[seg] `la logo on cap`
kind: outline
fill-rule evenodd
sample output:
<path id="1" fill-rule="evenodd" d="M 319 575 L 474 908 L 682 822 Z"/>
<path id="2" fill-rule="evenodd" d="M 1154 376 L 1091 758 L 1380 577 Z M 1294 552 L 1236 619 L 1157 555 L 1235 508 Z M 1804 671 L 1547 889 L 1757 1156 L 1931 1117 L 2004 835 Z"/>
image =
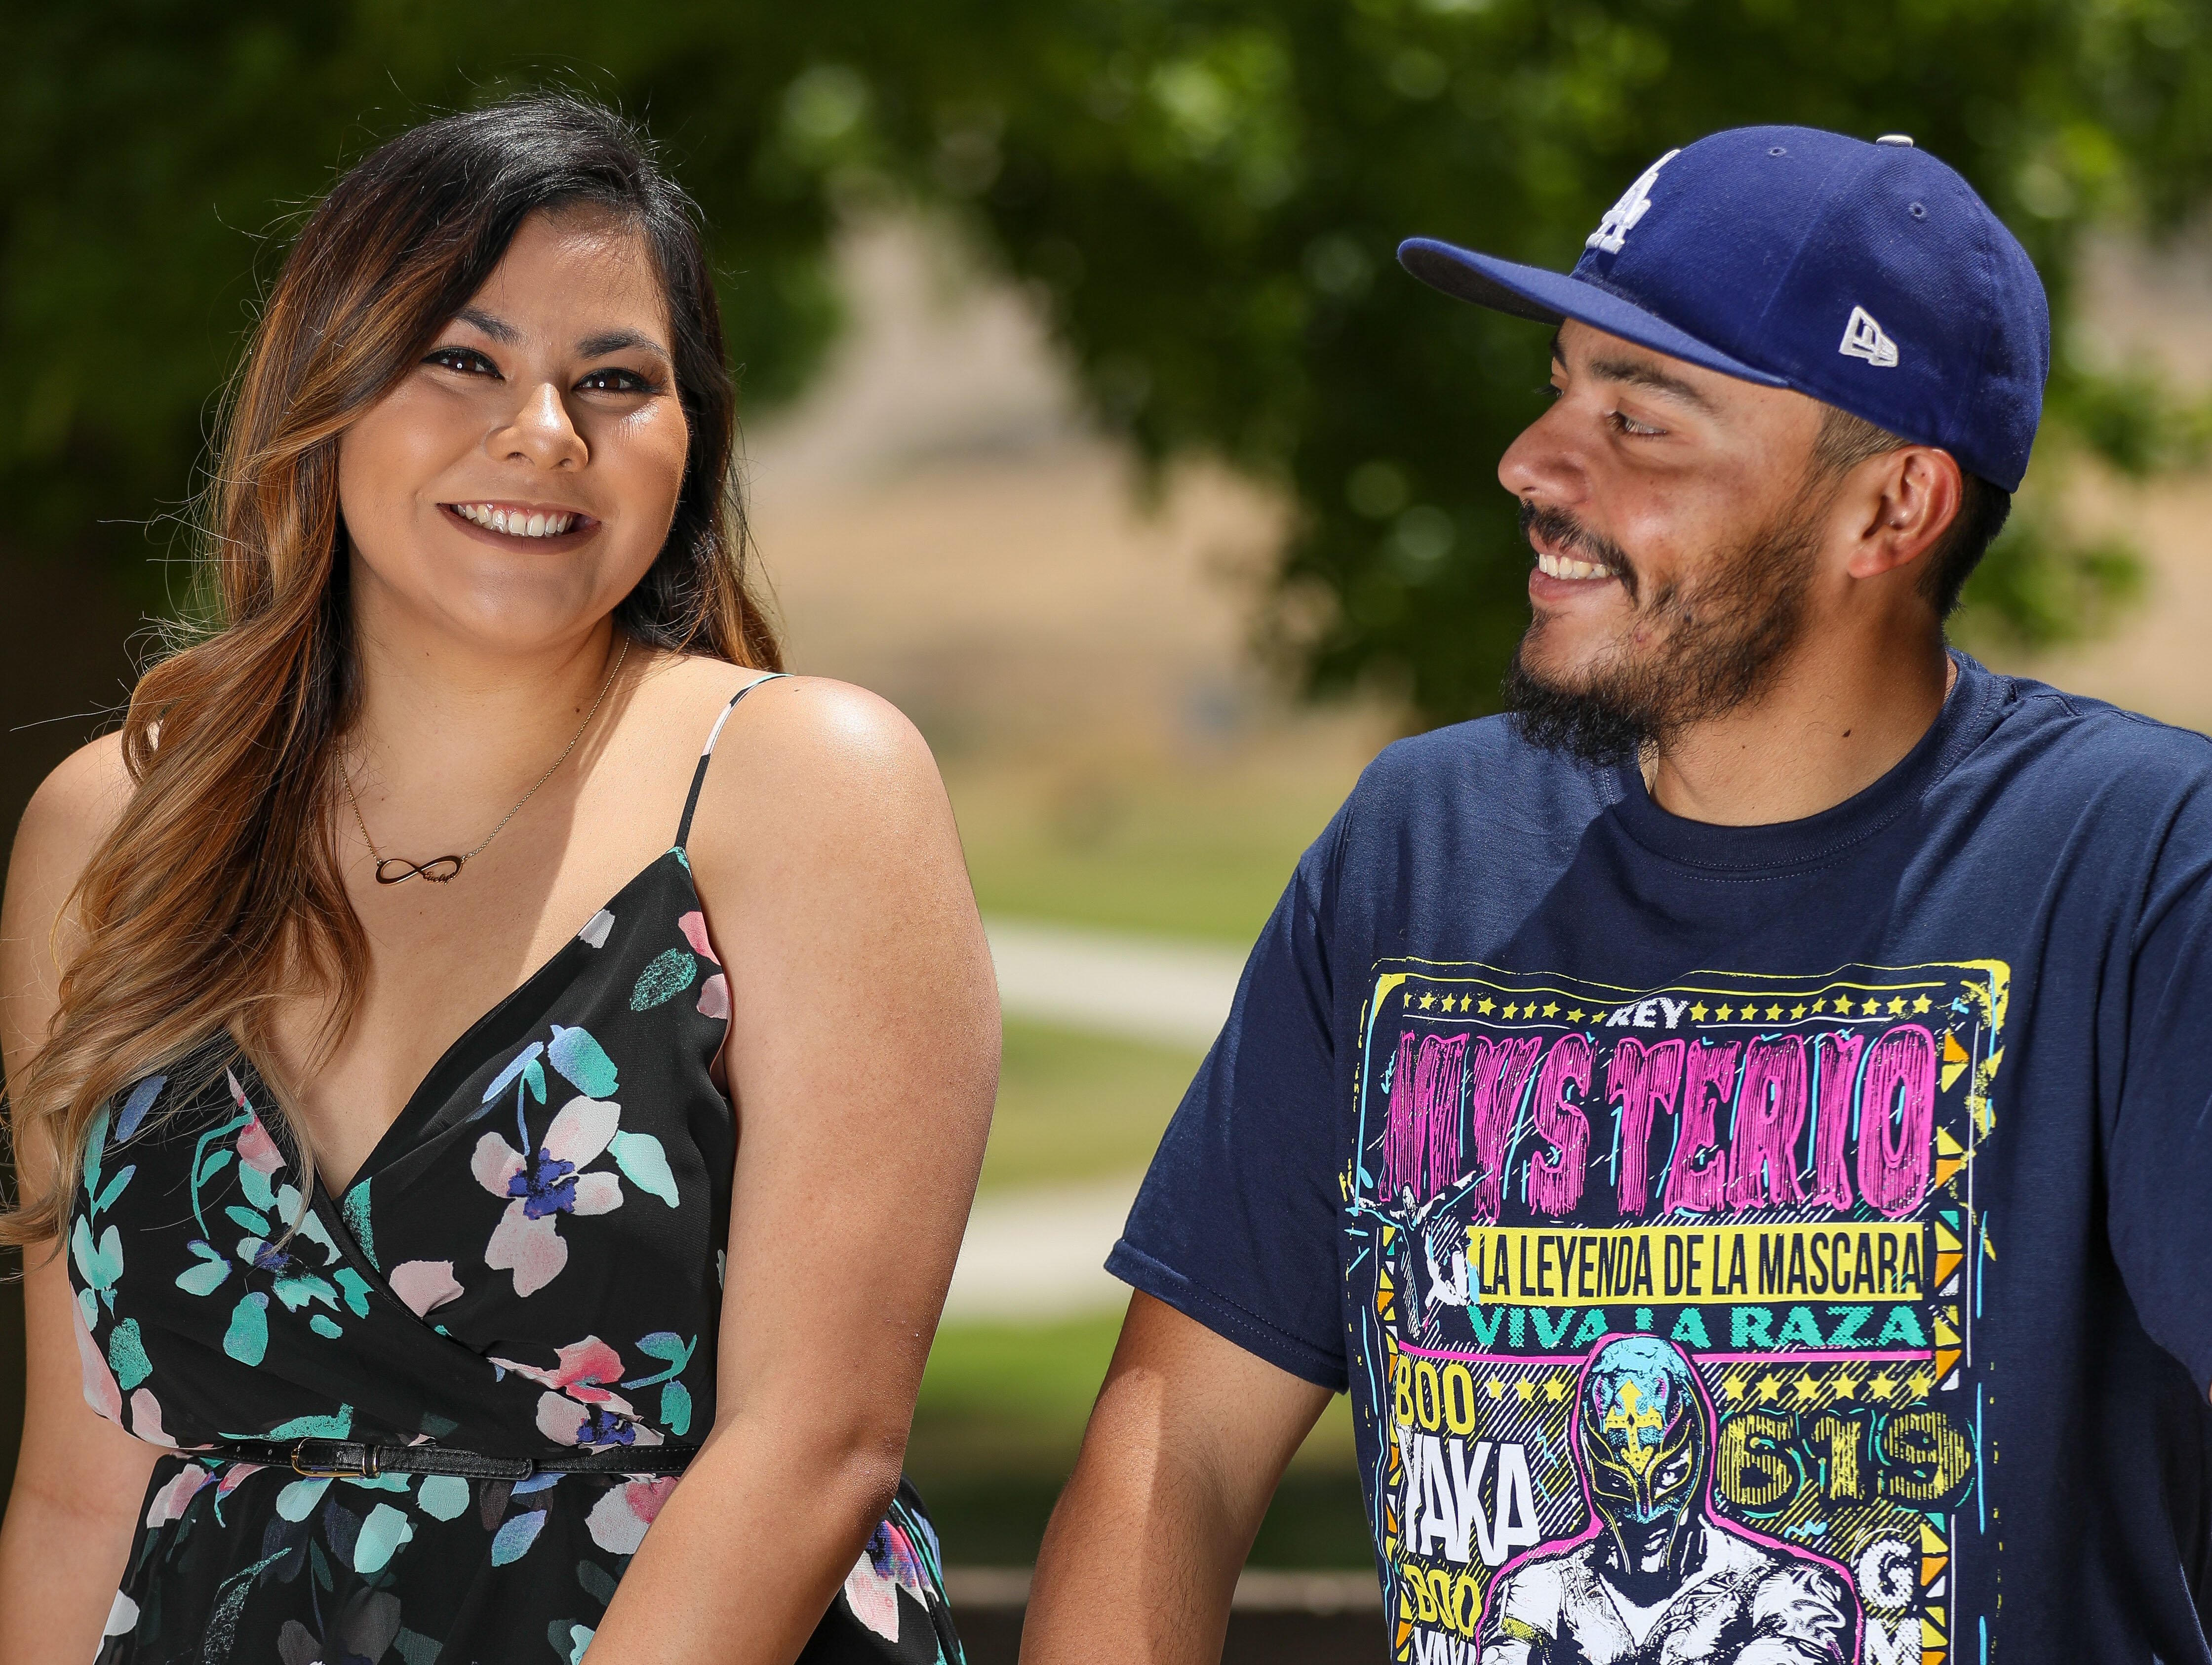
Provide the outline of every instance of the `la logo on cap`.
<path id="1" fill-rule="evenodd" d="M 1877 321 L 1862 307 L 1854 307 L 1838 351 L 1842 355 L 1863 360 L 1875 368 L 1895 368 L 1899 362 L 1899 349 L 1896 343 L 1887 336 Z"/>
<path id="2" fill-rule="evenodd" d="M 1586 240 L 1585 247 L 1594 247 L 1609 253 L 1618 253 L 1623 246 L 1626 234 L 1642 219 L 1651 205 L 1648 194 L 1661 168 L 1680 153 L 1679 148 L 1667 152 L 1641 173 L 1602 217 L 1599 226 Z"/>

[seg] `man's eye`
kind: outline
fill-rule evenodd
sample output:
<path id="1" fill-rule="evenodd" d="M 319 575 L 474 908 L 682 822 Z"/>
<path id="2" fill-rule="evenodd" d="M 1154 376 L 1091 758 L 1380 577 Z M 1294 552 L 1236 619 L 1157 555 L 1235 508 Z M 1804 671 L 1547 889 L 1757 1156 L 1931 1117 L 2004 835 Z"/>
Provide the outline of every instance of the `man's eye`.
<path id="1" fill-rule="evenodd" d="M 1663 435 L 1665 429 L 1641 422 L 1622 412 L 1616 410 L 1609 413 L 1609 420 L 1616 431 L 1625 435 L 1637 437 Z"/>
<path id="2" fill-rule="evenodd" d="M 635 372 L 619 368 L 608 368 L 589 374 L 577 384 L 579 390 L 625 393 L 649 393 L 657 391 L 651 382 Z"/>
<path id="3" fill-rule="evenodd" d="M 423 362 L 462 374 L 498 374 L 496 368 L 483 354 L 475 349 L 463 347 L 449 347 L 435 349 Z"/>

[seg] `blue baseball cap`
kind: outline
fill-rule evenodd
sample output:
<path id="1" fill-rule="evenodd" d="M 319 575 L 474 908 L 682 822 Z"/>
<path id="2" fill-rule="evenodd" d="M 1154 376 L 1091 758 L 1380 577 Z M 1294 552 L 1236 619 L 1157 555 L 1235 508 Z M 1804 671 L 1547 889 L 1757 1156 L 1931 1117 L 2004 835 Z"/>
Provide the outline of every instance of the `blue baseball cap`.
<path id="1" fill-rule="evenodd" d="M 1555 324 L 1571 319 L 1675 358 L 1757 384 L 1795 389 L 1912 441 L 1943 447 L 1967 471 L 2009 492 L 2021 483 L 2038 425 L 2051 353 L 2048 307 L 2041 281 L 2021 244 L 1954 170 L 1895 135 L 1873 143 L 1808 127 L 1764 126 L 1722 131 L 1664 155 L 1646 169 L 1605 215 L 1570 273 L 1516 264 L 1421 237 L 1401 244 L 1401 264 L 1431 287 L 1502 312 Z"/>

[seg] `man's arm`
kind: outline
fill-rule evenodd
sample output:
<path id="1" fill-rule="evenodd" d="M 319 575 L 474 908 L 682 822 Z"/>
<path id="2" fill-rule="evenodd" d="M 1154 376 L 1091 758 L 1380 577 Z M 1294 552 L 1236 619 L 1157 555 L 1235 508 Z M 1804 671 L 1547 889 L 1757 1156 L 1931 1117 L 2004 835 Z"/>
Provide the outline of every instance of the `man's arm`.
<path id="1" fill-rule="evenodd" d="M 1329 1391 L 1279 1369 L 1150 1296 L 1134 1295 L 1073 1474 L 1054 1513 L 1042 1547 L 1021 1646 L 1024 1665 L 1076 1665 L 1094 1661 L 1120 1665 L 1194 1665 L 1220 1658 L 1235 1580 L 1285 1468 L 1330 1398 Z"/>

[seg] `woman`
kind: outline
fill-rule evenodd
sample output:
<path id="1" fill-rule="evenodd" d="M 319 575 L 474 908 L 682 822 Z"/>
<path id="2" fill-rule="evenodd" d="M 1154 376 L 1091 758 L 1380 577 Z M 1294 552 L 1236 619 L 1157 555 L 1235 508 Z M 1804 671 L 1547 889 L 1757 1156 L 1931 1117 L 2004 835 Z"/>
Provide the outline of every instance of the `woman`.
<path id="1" fill-rule="evenodd" d="M 992 974 L 948 807 L 925 744 L 891 708 L 836 683 L 772 678 L 777 645 L 746 589 L 732 477 L 732 403 L 710 276 L 685 202 L 613 116 L 570 100 L 538 98 L 438 121 L 396 138 L 348 173 L 310 220 L 274 289 L 235 390 L 207 517 L 216 626 L 141 680 L 122 732 L 81 750 L 44 785 L 21 824 L 8 880 L 0 989 L 22 1200 L 3 1231 L 27 1248 L 31 1408 L 0 1548 L 0 1660 L 534 1662 L 957 1659 L 930 1528 L 898 1471 L 913 1403 L 978 1170 L 997 1067 Z"/>

